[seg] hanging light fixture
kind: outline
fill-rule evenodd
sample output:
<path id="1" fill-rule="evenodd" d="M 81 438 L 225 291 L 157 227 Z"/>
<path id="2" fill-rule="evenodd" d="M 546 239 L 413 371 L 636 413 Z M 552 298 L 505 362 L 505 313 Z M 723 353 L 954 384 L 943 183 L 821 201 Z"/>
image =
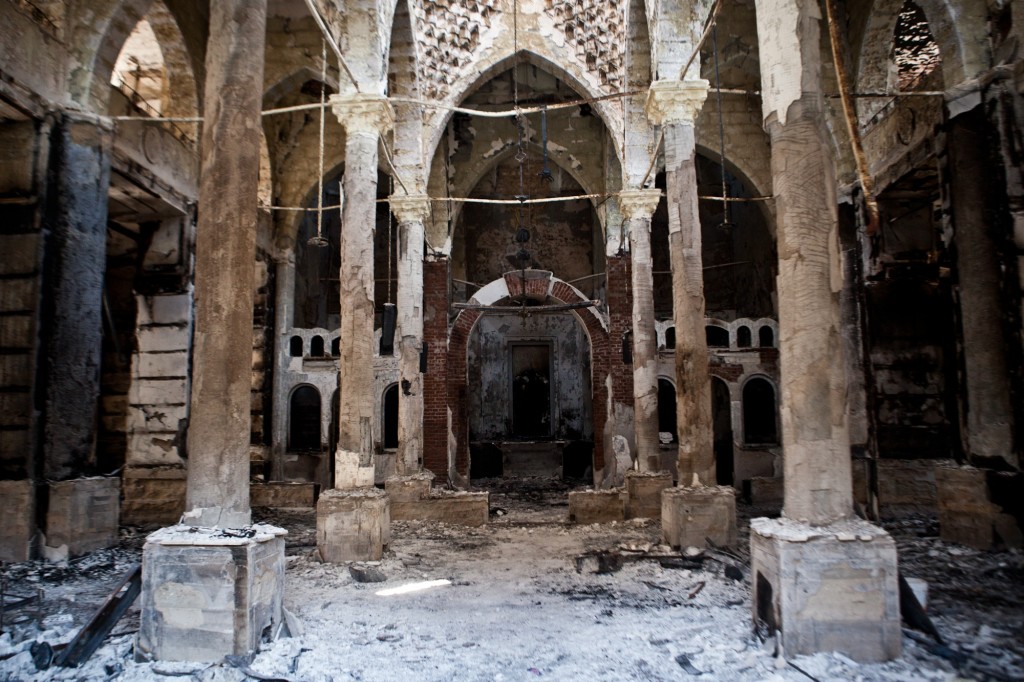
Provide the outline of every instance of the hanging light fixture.
<path id="1" fill-rule="evenodd" d="M 723 206 L 723 221 L 716 226 L 725 233 L 731 233 L 735 226 L 730 219 L 730 202 L 725 161 L 726 156 L 725 151 L 724 116 L 722 105 L 721 83 L 719 67 L 719 59 L 717 37 L 717 19 L 712 26 L 712 38 L 713 56 L 718 114 L 720 150 L 721 194 Z"/>
<path id="2" fill-rule="evenodd" d="M 326 108 L 326 73 L 327 63 L 326 42 L 322 40 L 322 66 L 321 75 L 319 132 L 318 183 L 317 212 L 317 234 L 307 241 L 308 245 L 322 248 L 328 245 L 328 239 L 323 236 L 322 227 L 323 205 L 324 145 Z"/>

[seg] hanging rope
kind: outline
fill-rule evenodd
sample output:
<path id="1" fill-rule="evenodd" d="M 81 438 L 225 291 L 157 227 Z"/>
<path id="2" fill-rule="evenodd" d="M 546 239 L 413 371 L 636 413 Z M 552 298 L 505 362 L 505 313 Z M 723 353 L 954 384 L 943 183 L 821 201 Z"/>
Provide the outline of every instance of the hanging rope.
<path id="1" fill-rule="evenodd" d="M 316 236 L 309 239 L 307 243 L 312 246 L 323 247 L 328 246 L 328 240 L 323 237 L 322 228 L 324 184 L 325 129 L 326 111 L 324 107 L 326 100 L 327 42 L 322 41 L 322 59 L 320 101 L 321 106 L 319 120 L 318 184 L 316 228 L 317 232 Z"/>
<path id="2" fill-rule="evenodd" d="M 721 84 L 719 65 L 719 58 L 717 38 L 717 21 L 713 20 L 711 27 L 717 105 L 718 109 L 719 138 L 720 146 L 721 194 L 723 205 L 723 220 L 719 227 L 725 231 L 732 227 L 730 220 L 730 207 L 725 160 L 725 140 L 724 113 L 722 107 Z"/>
<path id="3" fill-rule="evenodd" d="M 866 235 L 870 237 L 875 235 L 879 228 L 880 213 L 874 190 L 874 182 L 869 170 L 858 123 L 844 54 L 841 48 L 841 39 L 834 0 L 825 0 L 827 22 L 829 27 L 831 50 L 840 93 L 843 111 L 864 199 L 867 216 Z"/>

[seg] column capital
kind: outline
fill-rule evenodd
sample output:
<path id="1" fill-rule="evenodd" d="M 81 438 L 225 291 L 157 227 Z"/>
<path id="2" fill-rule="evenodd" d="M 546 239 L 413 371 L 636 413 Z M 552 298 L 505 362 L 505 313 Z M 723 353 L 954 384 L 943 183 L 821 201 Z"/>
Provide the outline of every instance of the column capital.
<path id="1" fill-rule="evenodd" d="M 391 209 L 400 223 L 411 222 L 423 222 L 430 216 L 430 203 L 427 195 L 391 195 L 389 201 Z"/>
<path id="2" fill-rule="evenodd" d="M 381 95 L 362 93 L 332 95 L 329 100 L 331 108 L 348 134 L 353 133 L 373 133 L 383 135 L 390 131 L 394 126 L 395 116 L 394 110 L 389 100 Z"/>
<path id="3" fill-rule="evenodd" d="M 645 111 L 651 123 L 655 125 L 661 125 L 677 123 L 693 125 L 708 94 L 709 82 L 703 78 L 679 81 L 659 80 L 651 84 L 645 106 Z"/>
<path id="4" fill-rule="evenodd" d="M 651 219 L 662 197 L 661 189 L 639 189 L 623 190 L 618 193 L 620 210 L 622 214 L 627 220 L 642 219 Z"/>

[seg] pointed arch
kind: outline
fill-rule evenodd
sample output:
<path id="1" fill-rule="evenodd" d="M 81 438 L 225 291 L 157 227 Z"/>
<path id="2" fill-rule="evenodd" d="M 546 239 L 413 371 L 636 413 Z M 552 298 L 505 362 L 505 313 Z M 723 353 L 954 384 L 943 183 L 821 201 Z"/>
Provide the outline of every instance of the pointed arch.
<path id="1" fill-rule="evenodd" d="M 479 310 L 461 310 L 452 323 L 447 354 L 447 397 L 433 396 L 433 402 L 446 400 L 451 412 L 451 432 L 455 438 L 455 469 L 460 474 L 469 476 L 469 445 L 468 420 L 465 410 L 458 407 L 466 395 L 468 371 L 467 349 L 473 329 L 485 311 Z M 610 375 L 613 355 L 608 329 L 608 322 L 598 310 L 591 307 L 572 311 L 591 343 L 592 413 L 594 440 L 593 462 L 594 472 L 604 467 L 604 433 L 608 407 L 608 384 L 604 379 Z M 480 289 L 471 299 L 471 303 L 487 306 L 504 304 L 524 296 L 535 300 L 550 299 L 562 303 L 580 303 L 589 300 L 582 292 L 546 271 L 533 270 L 524 288 L 519 272 L 509 273 Z M 450 472 L 433 472 L 438 475 L 445 475 Z"/>
<path id="2" fill-rule="evenodd" d="M 947 89 L 975 76 L 989 66 L 990 59 L 986 39 L 987 34 L 984 4 L 967 0 L 913 0 L 924 13 L 940 51 L 944 84 Z M 896 25 L 905 0 L 876 0 L 866 18 L 859 49 L 853 50 L 857 56 L 857 89 L 862 92 L 885 91 L 892 83 L 894 65 L 890 59 Z"/>
<path id="3" fill-rule="evenodd" d="M 460 79 L 453 82 L 448 95 L 444 100 L 448 103 L 460 103 L 489 81 L 498 75 L 513 68 L 519 63 L 531 64 L 563 81 L 583 99 L 596 98 L 603 94 L 597 87 L 587 84 L 587 76 L 577 64 L 561 59 L 567 68 L 559 66 L 560 55 L 544 55 L 530 50 L 522 49 L 517 53 L 485 54 L 476 66 Z M 430 137 L 426 140 L 427 158 L 434 158 L 447 125 L 454 114 L 450 109 L 435 108 L 425 111 L 426 126 L 430 131 Z M 607 130 L 621 130 L 621 118 L 618 108 L 607 101 L 597 101 L 591 106 L 599 115 Z M 621 150 L 616 149 L 616 156 L 620 156 Z"/>

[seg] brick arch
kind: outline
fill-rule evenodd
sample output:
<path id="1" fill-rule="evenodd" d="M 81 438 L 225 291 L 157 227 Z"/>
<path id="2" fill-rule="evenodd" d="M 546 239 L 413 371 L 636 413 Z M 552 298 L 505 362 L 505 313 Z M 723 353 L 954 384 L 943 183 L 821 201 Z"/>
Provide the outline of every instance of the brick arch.
<path id="1" fill-rule="evenodd" d="M 461 310 L 452 323 L 448 341 L 447 358 L 446 403 L 451 412 L 451 431 L 456 449 L 455 465 L 456 471 L 469 477 L 469 457 L 468 420 L 466 410 L 468 344 L 475 324 L 485 313 L 481 310 Z M 583 325 L 590 342 L 593 435 L 594 441 L 593 467 L 595 472 L 603 467 L 603 435 L 607 419 L 608 395 L 606 378 L 611 371 L 613 352 L 607 324 L 603 316 L 592 307 L 573 311 L 579 323 Z M 590 300 L 577 289 L 555 277 L 549 271 L 529 271 L 525 284 L 525 296 L 535 300 L 553 300 L 560 303 L 576 303 Z M 524 286 L 519 272 L 510 272 L 480 290 L 469 302 L 484 305 L 506 304 L 524 294 Z M 448 473 L 434 471 L 440 476 Z"/>

